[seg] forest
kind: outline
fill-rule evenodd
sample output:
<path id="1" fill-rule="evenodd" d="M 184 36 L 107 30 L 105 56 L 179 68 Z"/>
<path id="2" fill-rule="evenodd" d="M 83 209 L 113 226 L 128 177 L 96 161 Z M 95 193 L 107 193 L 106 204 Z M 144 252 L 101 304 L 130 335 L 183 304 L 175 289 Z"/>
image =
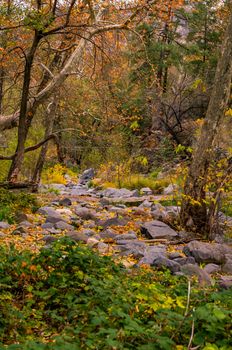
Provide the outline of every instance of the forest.
<path id="1" fill-rule="evenodd" d="M 232 69 L 232 0 L 0 0 L 0 349 L 45 350 L 103 349 L 108 350 L 232 350 Z"/>

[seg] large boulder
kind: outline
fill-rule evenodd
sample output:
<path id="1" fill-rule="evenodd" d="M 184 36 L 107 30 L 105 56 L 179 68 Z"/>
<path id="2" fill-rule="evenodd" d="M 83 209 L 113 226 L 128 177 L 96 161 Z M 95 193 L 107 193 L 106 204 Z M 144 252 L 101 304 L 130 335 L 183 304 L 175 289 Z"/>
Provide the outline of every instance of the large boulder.
<path id="1" fill-rule="evenodd" d="M 226 259 L 226 255 L 227 255 L 227 259 L 230 254 L 232 257 L 232 248 L 225 244 L 211 243 L 206 243 L 198 241 L 193 241 L 189 243 L 184 247 L 183 252 L 188 256 L 193 256 L 198 263 L 213 263 L 221 265 L 221 264 L 225 263 Z"/>
<path id="2" fill-rule="evenodd" d="M 141 233 L 149 239 L 172 239 L 179 235 L 169 226 L 166 224 L 162 222 L 157 220 L 155 220 L 148 222 L 144 223 L 141 227 Z"/>
<path id="3" fill-rule="evenodd" d="M 80 175 L 79 180 L 79 184 L 83 184 L 84 185 L 88 183 L 88 182 L 94 178 L 95 173 L 93 168 L 89 168 L 91 169 L 87 169 Z"/>
<path id="4" fill-rule="evenodd" d="M 209 275 L 206 271 L 202 269 L 197 265 L 189 264 L 187 264 L 181 267 L 181 271 L 184 275 L 189 276 L 197 276 L 198 278 L 198 280 L 201 285 L 211 285 L 212 283 L 212 281 Z"/>

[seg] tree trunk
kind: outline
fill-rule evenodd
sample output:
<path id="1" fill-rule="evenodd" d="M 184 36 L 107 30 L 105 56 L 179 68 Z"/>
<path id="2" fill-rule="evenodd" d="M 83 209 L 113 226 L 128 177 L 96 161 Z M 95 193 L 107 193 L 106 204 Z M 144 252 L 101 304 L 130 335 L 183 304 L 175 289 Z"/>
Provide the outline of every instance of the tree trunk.
<path id="1" fill-rule="evenodd" d="M 45 118 L 46 128 L 44 138 L 45 139 L 50 135 L 52 134 L 53 130 L 54 123 L 56 115 L 56 111 L 58 102 L 58 97 L 54 95 L 52 102 L 49 104 Z M 41 175 L 45 160 L 48 147 L 48 142 L 42 146 L 37 162 L 32 178 L 32 182 L 36 184 L 39 184 L 41 177 Z"/>
<path id="2" fill-rule="evenodd" d="M 34 39 L 32 45 L 28 54 L 26 57 L 25 67 L 21 101 L 19 117 L 18 136 L 18 141 L 16 150 L 15 155 L 12 161 L 10 169 L 8 174 L 8 178 L 7 178 L 9 182 L 14 182 L 16 181 L 24 158 L 24 154 L 25 144 L 28 132 L 32 117 L 32 112 L 27 109 L 28 104 L 32 67 L 35 53 L 41 37 L 39 35 L 37 31 L 35 31 Z"/>
<path id="3" fill-rule="evenodd" d="M 216 71 L 214 85 L 211 96 L 204 123 L 201 132 L 197 147 L 195 149 L 184 189 L 184 197 L 182 203 L 180 216 L 183 226 L 188 229 L 190 228 L 203 234 L 207 234 L 208 226 L 208 219 L 206 203 L 206 192 L 205 187 L 207 180 L 208 171 L 213 152 L 212 150 L 220 123 L 223 118 L 229 100 L 232 72 L 232 12 L 231 10 L 228 26 L 225 35 L 221 50 L 221 55 L 219 59 Z"/>

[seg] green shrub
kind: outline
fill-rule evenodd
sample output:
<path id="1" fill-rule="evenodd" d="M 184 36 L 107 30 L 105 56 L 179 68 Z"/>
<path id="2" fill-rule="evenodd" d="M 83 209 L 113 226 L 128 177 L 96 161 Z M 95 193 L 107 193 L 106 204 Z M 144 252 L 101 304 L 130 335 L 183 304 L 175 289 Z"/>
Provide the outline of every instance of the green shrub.
<path id="1" fill-rule="evenodd" d="M 2 220 L 6 220 L 10 223 L 13 223 L 14 221 L 15 214 L 23 210 L 28 209 L 34 211 L 38 208 L 37 203 L 35 196 L 32 195 L 24 192 L 15 192 L 4 189 L 0 189 L 0 221 Z"/>
<path id="2" fill-rule="evenodd" d="M 42 250 L 37 255 L 25 251 L 20 254 L 12 247 L 7 250 L 1 247 L 0 280 L 0 333 L 1 349 L 22 349 L 26 350 L 59 349 L 77 349 L 158 350 L 187 349 L 192 326 L 192 320 L 195 320 L 195 332 L 193 340 L 193 347 L 199 345 L 202 350 L 207 343 L 214 344 L 220 349 L 230 349 L 232 297 L 231 291 L 217 292 L 216 287 L 202 290 L 196 284 L 192 287 L 189 311 L 185 317 L 187 298 L 187 281 L 182 277 L 172 277 L 169 272 L 160 272 L 142 269 L 135 269 L 129 274 L 121 265 L 115 265 L 109 257 L 100 257 L 86 247 L 66 239 L 61 239 L 48 248 Z"/>

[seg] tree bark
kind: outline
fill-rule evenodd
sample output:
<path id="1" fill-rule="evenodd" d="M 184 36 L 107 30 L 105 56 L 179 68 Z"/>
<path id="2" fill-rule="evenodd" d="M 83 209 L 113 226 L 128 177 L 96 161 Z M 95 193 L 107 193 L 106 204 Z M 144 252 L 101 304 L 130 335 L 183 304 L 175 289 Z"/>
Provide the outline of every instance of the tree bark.
<path id="1" fill-rule="evenodd" d="M 58 103 L 58 97 L 53 95 L 53 99 L 51 103 L 48 107 L 48 108 L 45 119 L 46 124 L 46 128 L 44 138 L 46 139 L 51 134 L 52 134 L 54 123 L 56 115 L 56 111 Z M 37 184 L 40 182 L 42 170 L 44 165 L 45 160 L 48 147 L 48 143 L 45 143 L 42 147 L 39 155 L 35 169 L 33 174 L 32 181 L 33 183 Z"/>
<path id="2" fill-rule="evenodd" d="M 230 92 L 232 72 L 232 9 L 231 11 L 229 21 L 222 46 L 221 51 L 221 55 L 218 61 L 213 88 L 205 119 L 202 128 L 198 144 L 194 152 L 184 189 L 184 194 L 180 216 L 182 225 L 187 229 L 191 228 L 200 233 L 207 235 L 209 219 L 207 214 L 206 197 L 206 191 L 205 187 L 207 182 L 208 169 L 212 158 L 214 142 L 218 131 L 219 126 L 224 116 L 226 108 L 228 103 Z"/>
<path id="3" fill-rule="evenodd" d="M 31 111 L 27 109 L 28 105 L 29 93 L 30 90 L 31 72 L 34 58 L 37 47 L 41 38 L 42 38 L 36 30 L 35 32 L 33 42 L 29 52 L 26 58 L 24 74 L 22 93 L 19 117 L 18 136 L 18 141 L 16 151 L 10 167 L 7 180 L 10 182 L 14 182 L 17 178 L 23 161 L 24 156 L 25 142 L 27 137 L 28 131 L 30 124 L 30 119 L 32 119 Z"/>

